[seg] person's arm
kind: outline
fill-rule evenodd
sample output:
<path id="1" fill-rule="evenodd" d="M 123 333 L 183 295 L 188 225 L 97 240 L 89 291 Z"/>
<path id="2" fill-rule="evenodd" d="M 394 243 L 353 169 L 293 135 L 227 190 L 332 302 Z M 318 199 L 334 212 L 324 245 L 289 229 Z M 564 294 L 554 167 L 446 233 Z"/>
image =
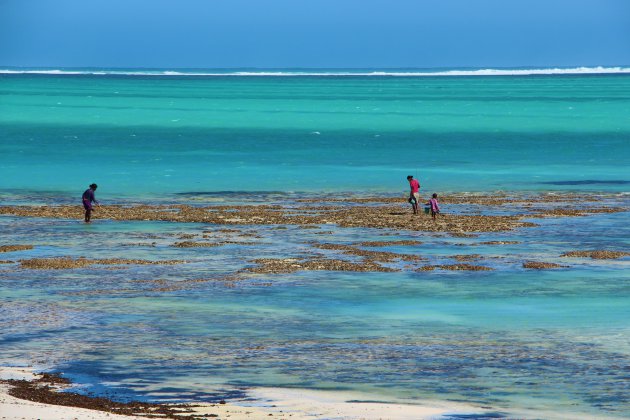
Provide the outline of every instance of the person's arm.
<path id="1" fill-rule="evenodd" d="M 94 190 L 91 190 L 90 195 L 91 202 L 94 202 L 95 204 L 99 204 L 95 197 L 95 195 Z"/>

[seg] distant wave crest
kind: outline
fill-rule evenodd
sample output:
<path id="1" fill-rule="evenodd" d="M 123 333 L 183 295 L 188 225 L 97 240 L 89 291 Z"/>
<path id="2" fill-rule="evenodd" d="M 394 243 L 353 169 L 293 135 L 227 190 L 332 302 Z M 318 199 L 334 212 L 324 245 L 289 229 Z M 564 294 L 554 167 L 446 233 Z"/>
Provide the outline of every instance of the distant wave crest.
<path id="1" fill-rule="evenodd" d="M 282 71 L 269 71 L 265 70 L 255 71 L 207 71 L 139 70 L 103 70 L 55 69 L 0 69 L 0 74 L 24 74 L 57 75 L 135 76 L 180 77 L 192 76 L 199 77 L 336 77 L 424 77 L 447 76 L 517 76 L 540 75 L 573 75 L 596 74 L 630 74 L 630 67 L 598 67 L 553 68 L 523 69 L 487 69 L 430 71 L 432 70 L 370 71 L 330 71 L 326 70 Z"/>

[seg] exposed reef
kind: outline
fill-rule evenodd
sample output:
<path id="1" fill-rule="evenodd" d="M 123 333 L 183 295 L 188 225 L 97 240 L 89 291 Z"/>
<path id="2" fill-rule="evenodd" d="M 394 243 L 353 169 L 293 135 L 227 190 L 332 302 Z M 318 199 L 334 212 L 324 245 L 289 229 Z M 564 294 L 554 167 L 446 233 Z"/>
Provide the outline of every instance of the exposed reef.
<path id="1" fill-rule="evenodd" d="M 561 257 L 576 257 L 598 259 L 616 259 L 621 258 L 626 256 L 630 256 L 630 252 L 624 251 L 600 250 L 587 250 L 583 251 L 573 251 L 567 252 L 562 254 Z"/>
<path id="2" fill-rule="evenodd" d="M 73 269 L 96 265 L 171 265 L 184 263 L 185 261 L 176 260 L 160 261 L 155 261 L 132 259 L 121 259 L 117 258 L 109 259 L 90 259 L 81 257 L 77 258 L 63 257 L 55 257 L 53 258 L 37 258 L 20 260 L 20 267 L 27 269 L 45 270 L 52 269 Z"/>
<path id="3" fill-rule="evenodd" d="M 3 245 L 1 246 L 0 247 L 0 253 L 11 252 L 27 250 L 34 249 L 33 245 Z"/>
<path id="4" fill-rule="evenodd" d="M 523 268 L 530 269 L 536 269 L 538 270 L 547 269 L 566 268 L 567 266 L 562 265 L 555 263 L 544 262 L 532 261 L 528 261 L 523 263 Z"/>

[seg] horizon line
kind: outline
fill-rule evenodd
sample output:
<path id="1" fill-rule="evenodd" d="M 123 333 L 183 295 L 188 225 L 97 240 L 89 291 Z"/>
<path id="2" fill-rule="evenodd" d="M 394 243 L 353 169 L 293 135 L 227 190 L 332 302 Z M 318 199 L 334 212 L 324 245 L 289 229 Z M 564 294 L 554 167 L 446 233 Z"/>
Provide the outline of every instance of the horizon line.
<path id="1" fill-rule="evenodd" d="M 0 70 L 9 69 L 108 69 L 113 70 L 117 69 L 126 70 L 132 69 L 143 70 L 166 70 L 170 69 L 177 70 L 234 70 L 245 69 L 268 70 L 285 70 L 289 69 L 300 70 L 442 70 L 446 69 L 455 70 L 481 70 L 485 69 L 508 70 L 562 69 L 587 68 L 630 68 L 630 63 L 624 64 L 586 64 L 564 65 L 533 65 L 497 66 L 493 65 L 471 66 L 430 66 L 426 67 L 420 66 L 272 66 L 268 67 L 264 66 L 189 66 L 108 66 L 73 65 L 71 66 L 55 65 L 38 65 L 34 66 L 14 65 L 6 65 L 0 63 Z"/>
<path id="2" fill-rule="evenodd" d="M 0 75 L 37 75 L 60 76 L 91 76 L 114 77 L 126 76 L 135 77 L 287 77 L 468 77 L 491 76 L 549 76 L 572 75 L 625 75 L 630 74 L 630 66 L 603 67 L 605 66 L 588 67 L 486 68 L 429 68 L 425 69 L 417 68 L 311 68 L 208 68 L 118 68 L 96 67 L 10 67 L 0 68 Z"/>

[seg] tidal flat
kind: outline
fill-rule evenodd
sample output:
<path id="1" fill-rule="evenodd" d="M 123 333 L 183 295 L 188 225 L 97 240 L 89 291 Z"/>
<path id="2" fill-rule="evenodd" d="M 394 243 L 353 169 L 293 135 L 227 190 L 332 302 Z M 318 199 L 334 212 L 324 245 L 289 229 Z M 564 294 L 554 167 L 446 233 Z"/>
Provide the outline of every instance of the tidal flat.
<path id="1" fill-rule="evenodd" d="M 254 397 L 269 388 L 354 392 L 372 401 L 421 405 L 429 400 L 453 409 L 440 412 L 439 419 L 457 415 L 498 416 L 507 418 L 598 417 L 622 418 L 630 409 L 626 388 L 630 357 L 629 337 L 630 302 L 628 196 L 621 194 L 504 193 L 500 194 L 450 194 L 440 198 L 443 212 L 435 222 L 428 214 L 413 215 L 410 206 L 399 197 L 319 197 L 272 203 L 220 204 L 174 202 L 155 205 L 121 202 L 96 207 L 92 224 L 81 222 L 82 209 L 75 205 L 25 205 L 0 207 L 2 231 L 0 277 L 2 366 L 34 366 L 72 380 L 71 392 L 106 397 L 114 402 L 189 403 L 274 404 Z"/>

